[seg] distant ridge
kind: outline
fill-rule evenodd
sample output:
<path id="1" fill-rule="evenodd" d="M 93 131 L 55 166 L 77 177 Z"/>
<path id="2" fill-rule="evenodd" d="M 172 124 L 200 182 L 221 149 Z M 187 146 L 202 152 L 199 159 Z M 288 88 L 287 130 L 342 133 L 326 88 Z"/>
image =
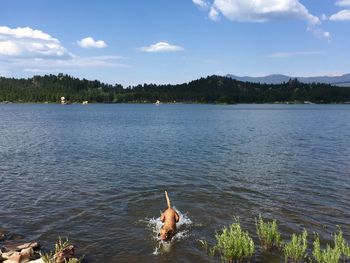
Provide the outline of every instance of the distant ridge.
<path id="1" fill-rule="evenodd" d="M 289 79 L 293 79 L 297 78 L 300 82 L 305 83 L 319 83 L 330 84 L 338 86 L 345 86 L 350 87 L 350 72 L 349 74 L 345 74 L 340 76 L 327 76 L 305 77 L 291 77 L 286 75 L 278 74 L 274 74 L 261 77 L 251 77 L 247 76 L 241 77 L 230 74 L 226 75 L 226 77 L 227 77 L 241 81 L 246 82 L 273 84 L 280 84 L 284 82 L 288 82 Z"/>

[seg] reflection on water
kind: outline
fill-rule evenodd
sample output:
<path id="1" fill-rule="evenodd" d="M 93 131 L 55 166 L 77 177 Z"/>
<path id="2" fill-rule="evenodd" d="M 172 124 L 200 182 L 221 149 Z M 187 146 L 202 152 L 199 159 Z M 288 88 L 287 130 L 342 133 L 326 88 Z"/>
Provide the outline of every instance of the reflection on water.
<path id="1" fill-rule="evenodd" d="M 350 194 L 350 106 L 334 105 L 162 105 L 158 107 L 151 105 L 15 105 L 0 105 L 0 183 L 1 195 L 0 228 L 23 235 L 28 239 L 40 240 L 45 245 L 51 245 L 58 236 L 68 236 L 72 242 L 78 244 L 78 250 L 93 262 L 210 262 L 197 240 L 205 239 L 213 243 L 215 233 L 232 222 L 234 216 L 239 216 L 243 227 L 248 230 L 256 240 L 254 219 L 260 212 L 264 218 L 277 218 L 285 240 L 293 232 L 300 232 L 305 226 L 308 230 L 320 232 L 322 239 L 331 239 L 330 235 L 340 224 L 348 240 L 350 232 Z M 191 222 L 182 226 L 186 238 L 171 243 L 171 249 L 166 253 L 152 254 L 157 244 L 153 232 L 157 227 L 141 220 L 156 218 L 165 205 L 164 190 L 171 192 L 172 201 Z M 280 262 L 279 255 L 258 255 L 254 262 Z"/>

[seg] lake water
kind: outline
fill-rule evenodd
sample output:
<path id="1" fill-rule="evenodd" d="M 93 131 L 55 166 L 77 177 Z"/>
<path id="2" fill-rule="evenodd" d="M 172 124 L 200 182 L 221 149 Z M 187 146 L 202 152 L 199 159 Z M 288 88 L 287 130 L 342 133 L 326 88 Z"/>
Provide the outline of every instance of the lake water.
<path id="1" fill-rule="evenodd" d="M 25 236 L 24 240 L 37 240 L 50 249 L 58 236 L 68 236 L 71 242 L 77 245 L 77 253 L 86 254 L 86 259 L 91 262 L 211 262 L 197 241 L 202 238 L 214 243 L 216 232 L 239 216 L 242 226 L 249 231 L 257 243 L 253 219 L 260 214 L 265 218 L 276 218 L 286 240 L 292 232 L 300 232 L 305 226 L 310 232 L 317 231 L 323 240 L 329 240 L 337 225 L 341 226 L 349 242 L 350 232 L 350 105 L 132 105 L 53 105 L 9 104 L 0 106 L 0 228 Z M 172 202 L 182 215 L 180 233 L 170 246 L 160 247 L 155 238 L 160 212 L 166 205 L 164 190 L 168 191 Z M 272 256 L 261 254 L 258 250 L 253 262 L 284 262 L 279 254 Z"/>

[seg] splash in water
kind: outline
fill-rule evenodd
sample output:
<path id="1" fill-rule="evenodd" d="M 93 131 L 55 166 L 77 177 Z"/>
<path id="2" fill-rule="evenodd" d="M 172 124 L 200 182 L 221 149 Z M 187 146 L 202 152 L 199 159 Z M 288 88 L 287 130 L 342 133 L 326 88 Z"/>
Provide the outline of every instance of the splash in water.
<path id="1" fill-rule="evenodd" d="M 157 254 L 169 252 L 171 248 L 171 244 L 174 242 L 182 240 L 189 236 L 189 228 L 192 224 L 192 222 L 190 218 L 185 214 L 182 213 L 175 207 L 172 208 L 178 213 L 180 218 L 178 223 L 176 223 L 176 227 L 177 229 L 176 233 L 173 237 L 170 242 L 164 241 L 161 240 L 158 236 L 158 234 L 163 224 L 160 219 L 160 217 L 156 218 L 149 219 L 148 224 L 149 227 L 152 231 L 152 235 L 153 239 L 157 241 L 157 245 L 154 250 L 153 253 L 155 255 L 159 255 Z"/>

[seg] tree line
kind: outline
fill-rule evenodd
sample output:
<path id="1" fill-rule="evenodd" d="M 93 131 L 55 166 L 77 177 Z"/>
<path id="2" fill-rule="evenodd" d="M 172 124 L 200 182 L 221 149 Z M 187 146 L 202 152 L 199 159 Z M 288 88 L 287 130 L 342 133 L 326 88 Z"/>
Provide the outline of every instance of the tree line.
<path id="1" fill-rule="evenodd" d="M 167 85 L 147 84 L 124 87 L 119 84 L 112 85 L 95 80 L 78 79 L 71 76 L 61 74 L 55 75 L 33 76 L 32 78 L 22 79 L 0 77 L 0 102 L 58 102 L 63 95 L 71 103 L 86 101 L 100 103 L 153 103 L 157 100 L 166 103 L 180 102 L 189 103 L 226 103 L 230 104 L 239 103 L 249 103 L 302 102 L 307 101 L 315 103 L 339 103 L 350 102 L 350 88 L 333 86 L 328 84 L 316 83 L 307 84 L 299 82 L 297 79 L 291 79 L 287 82 L 279 84 L 264 84 L 238 81 L 232 78 L 213 75 L 186 83 L 173 85 Z"/>

